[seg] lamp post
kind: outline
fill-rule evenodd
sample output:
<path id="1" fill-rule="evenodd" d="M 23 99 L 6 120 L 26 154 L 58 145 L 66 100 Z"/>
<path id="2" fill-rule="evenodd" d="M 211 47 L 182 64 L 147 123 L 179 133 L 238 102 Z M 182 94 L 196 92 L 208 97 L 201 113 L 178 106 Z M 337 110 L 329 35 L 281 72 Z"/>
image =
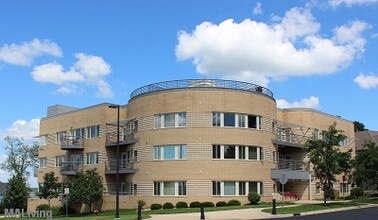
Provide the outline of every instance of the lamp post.
<path id="1" fill-rule="evenodd" d="M 119 181 L 120 183 L 119 176 L 119 151 L 120 133 L 120 105 L 110 105 L 109 108 L 117 109 L 117 139 L 116 158 L 117 158 L 116 161 L 117 164 L 116 169 L 116 207 L 115 218 L 113 219 L 119 219 Z"/>

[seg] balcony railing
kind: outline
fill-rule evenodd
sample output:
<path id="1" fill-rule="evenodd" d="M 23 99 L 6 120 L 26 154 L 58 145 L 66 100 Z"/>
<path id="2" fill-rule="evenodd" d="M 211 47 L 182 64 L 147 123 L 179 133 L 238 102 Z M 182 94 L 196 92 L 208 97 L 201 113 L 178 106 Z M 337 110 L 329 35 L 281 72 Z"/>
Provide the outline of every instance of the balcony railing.
<path id="1" fill-rule="evenodd" d="M 119 173 L 122 174 L 135 173 L 136 171 L 133 167 L 133 163 L 127 162 L 129 161 L 124 161 L 120 160 L 119 163 Z M 116 174 L 117 170 L 117 161 L 115 160 L 105 161 L 105 174 Z"/>
<path id="2" fill-rule="evenodd" d="M 187 79 L 185 80 L 176 80 L 156 83 L 141 87 L 133 91 L 130 96 L 130 99 L 143 95 L 150 93 L 167 90 L 181 89 L 202 88 L 207 88 L 228 89 L 245 91 L 253 93 L 261 94 L 273 99 L 273 93 L 268 89 L 258 85 L 245 82 L 231 80 L 213 79 Z"/>
<path id="3" fill-rule="evenodd" d="M 309 163 L 304 162 L 299 160 L 283 159 L 279 159 L 278 164 L 278 169 L 295 170 L 300 170 L 309 171 Z"/>
<path id="4" fill-rule="evenodd" d="M 80 136 L 64 136 L 60 142 L 62 151 L 63 150 L 83 150 L 84 148 L 84 144 L 83 146 L 84 141 L 84 137 Z"/>
<path id="5" fill-rule="evenodd" d="M 120 145 L 125 145 L 137 143 L 134 135 L 134 130 L 126 130 L 125 132 L 121 132 L 120 135 Z M 111 132 L 106 134 L 106 146 L 116 146 L 117 144 L 117 132 Z"/>
<path id="6" fill-rule="evenodd" d="M 75 175 L 77 172 L 82 170 L 83 166 L 83 162 L 81 161 L 67 161 L 63 162 L 61 167 L 60 169 L 60 173 L 63 175 Z"/>
<path id="7" fill-rule="evenodd" d="M 308 138 L 307 136 L 290 133 L 287 133 L 277 132 L 276 136 L 276 140 L 273 141 L 278 144 L 285 145 L 285 144 L 291 146 L 303 147 L 306 142 L 307 142 Z"/>

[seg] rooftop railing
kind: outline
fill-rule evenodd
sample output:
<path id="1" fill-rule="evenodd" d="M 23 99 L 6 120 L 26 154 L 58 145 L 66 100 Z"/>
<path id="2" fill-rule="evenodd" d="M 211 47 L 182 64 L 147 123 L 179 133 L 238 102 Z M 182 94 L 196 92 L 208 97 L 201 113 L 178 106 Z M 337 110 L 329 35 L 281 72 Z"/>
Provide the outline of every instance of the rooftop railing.
<path id="1" fill-rule="evenodd" d="M 245 91 L 258 94 L 261 94 L 273 99 L 273 93 L 268 89 L 264 87 L 254 84 L 245 82 L 229 80 L 215 79 L 186 79 L 184 80 L 176 80 L 156 83 L 144 86 L 137 89 L 132 92 L 130 96 L 130 99 L 143 95 L 155 92 L 167 90 L 181 89 L 200 88 L 210 88 L 225 89 L 229 89 Z"/>

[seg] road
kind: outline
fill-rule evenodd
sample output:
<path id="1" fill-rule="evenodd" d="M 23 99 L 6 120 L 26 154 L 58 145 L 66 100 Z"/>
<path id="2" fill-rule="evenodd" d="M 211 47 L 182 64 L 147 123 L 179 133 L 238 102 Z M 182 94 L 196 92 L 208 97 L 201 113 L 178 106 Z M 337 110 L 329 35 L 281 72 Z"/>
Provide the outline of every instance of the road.
<path id="1" fill-rule="evenodd" d="M 344 211 L 328 213 L 310 215 L 302 216 L 296 216 L 284 218 L 285 219 L 306 220 L 334 220 L 338 219 L 345 220 L 378 220 L 378 207 L 374 207 L 370 208 L 366 208 L 356 209 Z"/>

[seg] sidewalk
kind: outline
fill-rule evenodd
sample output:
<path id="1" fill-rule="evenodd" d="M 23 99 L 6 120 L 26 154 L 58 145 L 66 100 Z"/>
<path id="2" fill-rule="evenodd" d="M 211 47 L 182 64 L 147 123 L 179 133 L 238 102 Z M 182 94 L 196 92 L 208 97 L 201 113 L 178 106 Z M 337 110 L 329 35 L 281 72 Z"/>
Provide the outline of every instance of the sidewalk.
<path id="1" fill-rule="evenodd" d="M 266 219 L 283 218 L 293 216 L 293 214 L 281 214 L 273 215 L 269 213 L 262 212 L 262 210 L 267 208 L 253 208 L 249 209 L 242 209 L 222 211 L 206 212 L 205 208 L 205 219 L 214 220 L 243 220 L 262 219 Z M 151 215 L 151 220 L 200 220 L 200 212 L 197 213 L 170 214 Z M 309 215 L 325 213 L 341 211 L 363 208 L 372 207 L 377 207 L 378 205 L 371 204 L 367 205 L 360 206 L 331 209 L 315 211 L 301 213 L 301 215 Z M 297 201 L 296 205 L 297 204 L 318 204 L 324 201 L 312 200 L 314 201 Z M 280 206 L 278 204 L 277 208 Z"/>

